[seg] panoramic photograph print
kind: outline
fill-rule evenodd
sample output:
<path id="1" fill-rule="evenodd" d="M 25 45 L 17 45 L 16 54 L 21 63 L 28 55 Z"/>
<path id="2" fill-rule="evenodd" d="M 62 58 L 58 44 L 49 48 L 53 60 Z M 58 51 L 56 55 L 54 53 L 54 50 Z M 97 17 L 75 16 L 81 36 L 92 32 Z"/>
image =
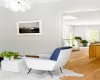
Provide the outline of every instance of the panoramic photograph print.
<path id="1" fill-rule="evenodd" d="M 41 33 L 41 20 L 38 20 L 34 21 L 21 21 L 17 23 L 17 34 L 20 35 L 40 35 Z"/>

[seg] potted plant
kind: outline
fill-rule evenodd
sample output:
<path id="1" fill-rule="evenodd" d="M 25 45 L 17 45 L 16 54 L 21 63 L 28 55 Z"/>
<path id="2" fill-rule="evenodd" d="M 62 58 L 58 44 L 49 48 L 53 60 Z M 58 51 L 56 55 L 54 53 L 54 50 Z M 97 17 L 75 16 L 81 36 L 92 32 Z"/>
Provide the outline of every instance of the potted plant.
<path id="1" fill-rule="evenodd" d="M 5 49 L 0 55 L 0 57 L 4 58 L 4 60 L 9 60 L 10 55 L 7 54 L 9 54 Z"/>
<path id="2" fill-rule="evenodd" d="M 83 45 L 83 47 L 86 47 L 88 42 L 87 40 L 81 40 L 81 42 Z"/>
<path id="3" fill-rule="evenodd" d="M 17 57 L 18 57 L 19 53 L 20 52 L 16 52 L 8 51 L 10 56 L 11 61 L 12 60 Z"/>
<path id="4" fill-rule="evenodd" d="M 15 57 L 13 56 L 16 56 L 20 53 L 16 52 L 8 51 L 4 50 L 0 55 L 0 57 L 3 57 L 5 61 L 6 60 L 11 60 Z"/>
<path id="5" fill-rule="evenodd" d="M 77 40 L 82 40 L 82 38 L 77 36 L 73 38 Z"/>

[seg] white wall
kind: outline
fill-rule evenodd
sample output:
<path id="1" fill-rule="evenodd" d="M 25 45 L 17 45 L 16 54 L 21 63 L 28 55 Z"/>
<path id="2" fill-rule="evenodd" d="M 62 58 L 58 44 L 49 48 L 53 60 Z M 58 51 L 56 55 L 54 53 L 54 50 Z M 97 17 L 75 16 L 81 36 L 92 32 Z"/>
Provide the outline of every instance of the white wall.
<path id="1" fill-rule="evenodd" d="M 6 15 L 6 11 L 4 9 L 6 8 L 0 7 L 0 51 L 3 51 L 5 48 L 5 42 L 8 40 L 5 40 L 5 37 L 6 33 L 4 32 L 8 29 L 5 28 L 7 19 L 8 19 Z"/>
<path id="2" fill-rule="evenodd" d="M 86 26 L 74 26 L 74 36 L 81 36 L 83 39 L 87 39 L 88 35 L 87 37 L 88 30 L 88 27 Z"/>
<path id="3" fill-rule="evenodd" d="M 23 12 L 19 12 L 15 13 L 10 11 L 7 9 L 5 9 L 5 13 L 6 13 L 8 14 L 3 16 L 7 16 L 6 17 L 5 21 L 2 21 L 6 23 L 5 24 L 4 23 L 2 27 L 1 25 L 1 30 L 0 34 L 3 40 L 2 40 L 3 42 L 0 41 L 2 43 L 3 43 L 4 48 L 0 51 L 3 51 L 3 49 L 14 51 L 17 51 L 21 53 L 22 54 L 28 54 L 45 53 L 51 53 L 56 47 L 60 46 L 61 42 L 60 43 L 59 28 L 59 18 L 60 12 L 55 11 L 56 7 L 54 9 L 54 5 L 50 4 L 45 4 L 47 5 L 39 5 L 35 6 L 30 10 L 24 13 Z M 34 35 L 26 36 L 21 36 L 17 35 L 17 31 L 16 22 L 21 21 L 32 21 L 35 20 L 42 20 L 43 24 L 42 26 L 43 34 L 40 36 L 32 36 Z M 1 35 L 1 33 L 4 33 L 4 35 Z"/>
<path id="4" fill-rule="evenodd" d="M 5 29 L 5 35 L 4 39 L 5 39 L 4 45 L 5 49 L 14 51 L 18 51 L 22 53 L 23 54 L 27 54 L 42 53 L 46 53 L 51 52 L 54 48 L 59 46 L 59 38 L 58 27 L 57 25 L 55 16 L 56 16 L 55 14 L 47 15 L 51 13 L 52 12 L 48 12 L 44 10 L 44 12 L 41 8 L 41 10 L 39 9 L 35 9 L 35 10 L 24 13 L 17 13 L 9 12 L 9 16 L 10 15 L 8 18 L 10 19 L 6 22 Z M 16 28 L 17 30 L 16 26 L 16 22 L 19 21 L 30 20 L 28 21 L 38 20 L 38 19 L 42 20 L 43 24 L 42 26 L 43 28 L 43 35 L 39 36 L 21 36 L 17 35 Z M 50 10 L 49 7 L 48 9 Z"/>

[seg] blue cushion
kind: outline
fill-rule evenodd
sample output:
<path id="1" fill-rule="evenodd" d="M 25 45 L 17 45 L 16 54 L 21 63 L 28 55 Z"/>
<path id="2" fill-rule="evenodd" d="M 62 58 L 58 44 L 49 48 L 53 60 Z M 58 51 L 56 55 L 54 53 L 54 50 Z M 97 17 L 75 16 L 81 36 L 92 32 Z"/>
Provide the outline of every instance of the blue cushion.
<path id="1" fill-rule="evenodd" d="M 73 48 L 68 46 L 66 47 L 62 47 L 56 48 L 50 58 L 50 60 L 52 60 L 57 61 L 60 51 L 61 50 Z"/>

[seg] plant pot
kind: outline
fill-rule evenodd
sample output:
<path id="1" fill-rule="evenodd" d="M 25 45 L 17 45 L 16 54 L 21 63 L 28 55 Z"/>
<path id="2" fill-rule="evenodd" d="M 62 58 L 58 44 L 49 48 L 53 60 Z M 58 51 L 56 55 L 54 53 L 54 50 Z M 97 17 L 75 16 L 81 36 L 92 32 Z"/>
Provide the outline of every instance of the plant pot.
<path id="1" fill-rule="evenodd" d="M 13 60 L 14 58 L 14 56 L 9 57 L 11 58 L 4 57 L 4 60 Z"/>
<path id="2" fill-rule="evenodd" d="M 9 60 L 9 58 L 5 57 L 4 56 L 4 60 Z"/>
<path id="3" fill-rule="evenodd" d="M 15 58 L 13 59 L 18 59 L 18 55 L 17 55 L 13 57 Z"/>
<path id="4" fill-rule="evenodd" d="M 87 47 L 87 44 L 83 44 L 83 47 Z"/>

